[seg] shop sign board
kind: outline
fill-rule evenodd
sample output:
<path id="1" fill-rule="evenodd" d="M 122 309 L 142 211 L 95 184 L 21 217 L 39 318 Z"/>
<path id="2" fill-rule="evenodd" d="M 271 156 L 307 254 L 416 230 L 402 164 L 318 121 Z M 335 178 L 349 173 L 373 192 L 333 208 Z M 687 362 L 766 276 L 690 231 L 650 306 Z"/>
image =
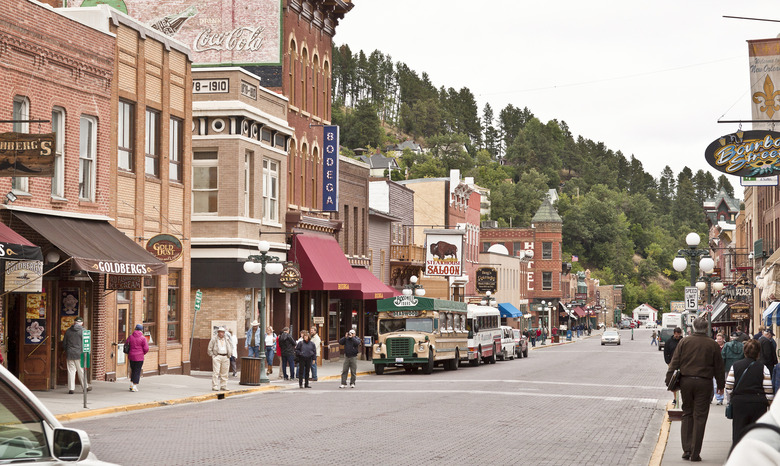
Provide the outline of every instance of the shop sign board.
<path id="1" fill-rule="evenodd" d="M 105 287 L 106 290 L 123 290 L 138 291 L 142 290 L 143 277 L 138 275 L 134 276 L 130 275 L 118 275 L 108 274 L 107 277 Z"/>
<path id="2" fill-rule="evenodd" d="M 424 272 L 426 276 L 462 276 L 463 243 L 465 230 L 454 229 L 456 230 L 424 230 L 426 237 L 426 253 L 425 270 Z"/>
<path id="3" fill-rule="evenodd" d="M 43 261 L 32 261 L 21 260 L 17 261 L 5 261 L 5 292 L 32 293 L 41 293 L 42 289 Z"/>
<path id="4" fill-rule="evenodd" d="M 746 177 L 741 177 L 740 182 L 741 186 L 778 186 L 778 175 L 774 175 L 772 176 Z"/>
<path id="5" fill-rule="evenodd" d="M 302 276 L 298 264 L 294 262 L 285 262 L 280 277 L 280 285 L 285 292 L 293 293 L 298 291 L 302 282 Z"/>
<path id="6" fill-rule="evenodd" d="M 177 260 L 181 255 L 183 251 L 183 246 L 179 239 L 174 236 L 167 234 L 159 234 L 149 239 L 146 245 L 146 250 L 162 262 L 171 262 Z"/>
<path id="7" fill-rule="evenodd" d="M 685 311 L 685 301 L 671 301 L 670 304 L 670 312 L 677 313 L 681 313 Z"/>
<path id="8" fill-rule="evenodd" d="M 323 131 L 323 175 L 322 210 L 330 212 L 338 212 L 339 208 L 339 126 L 331 125 L 325 125 Z"/>
<path id="9" fill-rule="evenodd" d="M 748 131 L 740 131 L 722 136 L 710 144 L 705 151 L 705 158 L 710 165 L 717 170 L 730 175 L 750 177 L 763 176 L 768 176 L 780 173 L 780 136 L 780 132 L 761 130 L 752 130 Z"/>
<path id="10" fill-rule="evenodd" d="M 497 290 L 497 283 L 498 273 L 497 269 L 490 267 L 482 267 L 477 269 L 475 274 L 476 282 L 476 291 L 483 293 L 488 292 L 495 293 Z"/>
<path id="11" fill-rule="evenodd" d="M 27 177 L 52 177 L 54 172 L 54 151 L 55 133 L 35 134 L 9 132 L 0 134 L 0 177 L 22 176 Z"/>

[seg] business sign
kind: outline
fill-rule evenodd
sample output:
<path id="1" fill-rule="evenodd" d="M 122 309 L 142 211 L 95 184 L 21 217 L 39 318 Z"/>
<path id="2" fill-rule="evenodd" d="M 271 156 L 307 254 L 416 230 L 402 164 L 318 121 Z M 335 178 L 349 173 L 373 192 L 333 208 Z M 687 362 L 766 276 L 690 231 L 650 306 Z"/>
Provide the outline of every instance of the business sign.
<path id="1" fill-rule="evenodd" d="M 681 313 L 685 311 L 685 302 L 683 301 L 671 301 L 670 304 L 670 312 L 677 313 Z"/>
<path id="2" fill-rule="evenodd" d="M 748 177 L 740 177 L 740 186 L 778 186 L 778 175 L 774 175 L 772 176 Z"/>
<path id="3" fill-rule="evenodd" d="M 483 293 L 489 291 L 494 294 L 497 290 L 497 284 L 498 272 L 495 268 L 489 267 L 482 267 L 477 269 L 475 274 L 476 284 L 476 291 Z"/>
<path id="4" fill-rule="evenodd" d="M 339 127 L 334 125 L 326 125 L 324 127 L 323 168 L 322 211 L 329 211 L 338 212 L 339 208 Z"/>
<path id="5" fill-rule="evenodd" d="M 52 177 L 54 172 L 54 161 L 55 133 L 33 134 L 10 132 L 0 134 L 0 177 L 22 176 L 27 177 Z"/>
<path id="6" fill-rule="evenodd" d="M 139 275 L 114 275 L 108 274 L 105 284 L 105 290 L 125 290 L 138 291 L 142 290 L 143 277 Z"/>
<path id="7" fill-rule="evenodd" d="M 684 291 L 685 301 L 685 309 L 690 311 L 698 309 L 698 290 L 696 287 L 692 287 L 688 286 L 689 287 L 685 287 L 685 293 Z"/>
<path id="8" fill-rule="evenodd" d="M 780 106 L 777 102 L 778 90 L 780 90 L 780 68 L 778 68 L 778 60 L 780 60 L 780 38 L 757 40 L 748 40 L 749 56 L 749 81 L 751 85 L 751 114 L 753 120 L 774 120 L 774 114 L 780 112 Z M 754 124 L 754 128 L 763 128 L 760 126 Z M 769 129 L 769 123 L 762 129 Z"/>
<path id="9" fill-rule="evenodd" d="M 424 230 L 426 237 L 426 247 L 425 275 L 430 276 L 462 276 L 463 243 L 465 230 L 455 230 Z"/>
<path id="10" fill-rule="evenodd" d="M 193 88 L 192 90 L 193 94 L 227 93 L 229 92 L 229 79 L 225 78 L 213 78 L 211 79 L 193 79 Z"/>
<path id="11" fill-rule="evenodd" d="M 146 250 L 158 259 L 164 262 L 171 262 L 177 260 L 181 255 L 183 251 L 182 244 L 179 239 L 174 236 L 166 234 L 158 234 L 148 240 L 146 246 Z"/>
<path id="12" fill-rule="evenodd" d="M 750 131 L 740 131 L 723 136 L 709 145 L 705 152 L 705 158 L 712 167 L 726 174 L 748 177 L 767 176 L 780 173 L 780 132 L 761 130 L 752 130 Z"/>
<path id="13" fill-rule="evenodd" d="M 5 261 L 5 292 L 30 293 L 41 293 L 42 289 L 43 261 L 38 261 L 19 260 L 17 261 Z"/>
<path id="14" fill-rule="evenodd" d="M 261 77 L 263 87 L 281 87 L 282 27 L 282 1 L 275 0 L 124 0 L 124 8 L 128 15 L 141 21 L 154 29 L 187 45 L 192 51 L 193 63 L 200 65 L 230 65 L 243 66 Z M 106 3 L 108 0 L 75 0 L 83 7 Z M 111 1 L 121 4 L 120 0 Z"/>
<path id="15" fill-rule="evenodd" d="M 298 264 L 293 262 L 285 262 L 279 279 L 281 287 L 284 291 L 292 293 L 298 291 L 302 282 L 302 276 Z"/>

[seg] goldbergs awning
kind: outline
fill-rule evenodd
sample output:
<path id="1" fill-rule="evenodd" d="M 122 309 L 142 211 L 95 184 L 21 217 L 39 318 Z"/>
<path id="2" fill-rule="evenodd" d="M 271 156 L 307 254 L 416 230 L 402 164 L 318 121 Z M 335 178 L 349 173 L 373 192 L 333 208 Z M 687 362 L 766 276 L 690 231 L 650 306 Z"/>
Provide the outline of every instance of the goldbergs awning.
<path id="1" fill-rule="evenodd" d="M 117 275 L 167 275 L 167 266 L 149 253 L 141 246 L 105 221 L 35 214 L 24 212 L 14 212 L 14 215 L 40 234 L 72 259 L 72 269 Z"/>

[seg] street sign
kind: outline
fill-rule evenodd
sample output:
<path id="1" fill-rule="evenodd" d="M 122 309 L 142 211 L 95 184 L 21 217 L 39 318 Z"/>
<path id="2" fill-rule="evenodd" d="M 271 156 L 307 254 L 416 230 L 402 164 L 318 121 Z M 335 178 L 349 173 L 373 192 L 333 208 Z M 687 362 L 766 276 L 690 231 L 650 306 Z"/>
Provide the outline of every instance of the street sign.
<path id="1" fill-rule="evenodd" d="M 84 329 L 83 331 L 82 344 L 83 342 L 82 351 L 85 353 L 90 353 L 91 351 L 91 330 Z"/>
<path id="2" fill-rule="evenodd" d="M 199 311 L 201 306 L 202 298 L 202 294 L 201 290 L 197 290 L 196 292 L 195 299 L 194 307 L 195 311 Z"/>
<path id="3" fill-rule="evenodd" d="M 698 306 L 697 307 L 698 295 L 698 289 L 695 287 L 685 287 L 685 309 L 691 311 L 696 310 Z"/>

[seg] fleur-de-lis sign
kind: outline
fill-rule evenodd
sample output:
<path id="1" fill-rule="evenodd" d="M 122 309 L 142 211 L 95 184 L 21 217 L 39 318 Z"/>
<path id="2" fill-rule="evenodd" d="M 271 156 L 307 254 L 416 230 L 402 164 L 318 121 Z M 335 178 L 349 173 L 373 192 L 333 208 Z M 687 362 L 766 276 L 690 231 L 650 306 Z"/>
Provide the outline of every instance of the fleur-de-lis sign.
<path id="1" fill-rule="evenodd" d="M 780 96 L 780 91 L 775 91 L 773 83 L 769 75 L 767 75 L 764 82 L 763 88 L 763 92 L 757 92 L 753 94 L 752 99 L 755 104 L 762 104 L 759 108 L 760 112 L 764 112 L 768 115 L 770 119 L 773 117 L 774 113 L 780 111 L 780 104 L 778 104 L 776 99 Z"/>

